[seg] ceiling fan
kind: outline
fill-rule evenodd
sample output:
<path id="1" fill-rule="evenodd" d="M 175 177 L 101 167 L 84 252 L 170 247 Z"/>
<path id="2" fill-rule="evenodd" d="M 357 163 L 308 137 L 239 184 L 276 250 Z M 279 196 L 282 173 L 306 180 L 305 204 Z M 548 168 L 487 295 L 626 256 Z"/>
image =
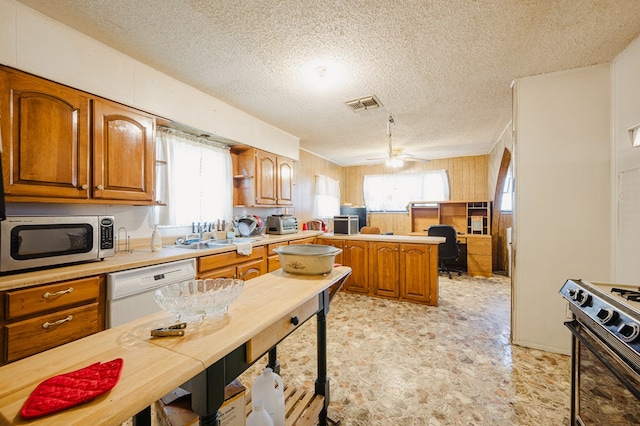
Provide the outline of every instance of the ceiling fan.
<path id="1" fill-rule="evenodd" d="M 394 148 L 392 144 L 392 139 L 391 124 L 395 124 L 394 118 L 390 115 L 387 122 L 388 150 L 387 157 L 368 158 L 367 160 L 379 161 L 383 159 L 386 166 L 395 168 L 403 166 L 405 161 L 429 162 L 429 160 L 415 157 L 409 154 L 403 154 L 403 148 Z"/>

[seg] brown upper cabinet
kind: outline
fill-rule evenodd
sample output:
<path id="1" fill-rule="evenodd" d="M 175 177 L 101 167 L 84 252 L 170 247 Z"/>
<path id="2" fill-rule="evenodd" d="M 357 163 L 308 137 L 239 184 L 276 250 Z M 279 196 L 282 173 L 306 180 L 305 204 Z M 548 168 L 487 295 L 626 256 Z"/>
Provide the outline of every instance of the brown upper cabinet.
<path id="1" fill-rule="evenodd" d="M 293 204 L 293 160 L 253 148 L 235 148 L 232 152 L 234 175 L 234 205 L 251 207 L 256 206 L 289 206 Z"/>
<path id="2" fill-rule="evenodd" d="M 7 200 L 15 202 L 80 202 L 135 204 L 152 204 L 154 199 L 155 116 L 40 78 L 0 66 L 0 121 L 2 130 L 4 183 Z"/>

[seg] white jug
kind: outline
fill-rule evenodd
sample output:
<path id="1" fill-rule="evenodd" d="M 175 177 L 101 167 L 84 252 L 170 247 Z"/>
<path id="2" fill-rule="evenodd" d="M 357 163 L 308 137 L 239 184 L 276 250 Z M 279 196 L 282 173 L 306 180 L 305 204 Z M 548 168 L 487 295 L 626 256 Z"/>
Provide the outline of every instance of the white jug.
<path id="1" fill-rule="evenodd" d="M 264 409 L 270 414 L 273 421 L 274 426 L 285 426 L 285 412 L 284 389 L 282 378 L 269 367 L 266 367 L 263 373 L 255 379 L 252 386 L 251 395 L 252 401 L 262 401 L 264 405 Z"/>
<path id="2" fill-rule="evenodd" d="M 252 411 L 248 417 L 246 421 L 246 426 L 274 426 L 271 416 L 265 411 L 263 405 L 263 401 L 253 401 L 253 407 Z"/>

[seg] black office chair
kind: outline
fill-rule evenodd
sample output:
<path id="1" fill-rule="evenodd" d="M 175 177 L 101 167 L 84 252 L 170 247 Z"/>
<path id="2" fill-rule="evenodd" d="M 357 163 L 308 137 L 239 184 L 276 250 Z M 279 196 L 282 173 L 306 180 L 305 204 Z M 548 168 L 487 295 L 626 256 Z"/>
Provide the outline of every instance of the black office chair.
<path id="1" fill-rule="evenodd" d="M 459 244 L 457 240 L 457 234 L 455 228 L 449 225 L 433 225 L 428 228 L 428 236 L 438 236 L 445 237 L 446 241 L 440 244 L 438 253 L 439 259 L 439 272 L 443 272 L 448 274 L 450 280 L 452 277 L 451 272 L 456 272 L 460 275 L 462 275 L 462 271 L 452 268 L 447 267 L 446 261 L 453 261 L 458 259 L 460 251 Z"/>

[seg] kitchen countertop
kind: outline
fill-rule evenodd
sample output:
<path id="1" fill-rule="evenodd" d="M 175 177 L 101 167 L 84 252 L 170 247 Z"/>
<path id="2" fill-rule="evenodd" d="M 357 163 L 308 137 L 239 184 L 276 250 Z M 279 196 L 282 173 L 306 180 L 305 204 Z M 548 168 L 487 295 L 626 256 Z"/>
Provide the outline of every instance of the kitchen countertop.
<path id="1" fill-rule="evenodd" d="M 150 248 L 136 249 L 130 253 L 119 253 L 112 257 L 106 258 L 102 261 L 88 262 L 80 264 L 0 276 L 0 291 L 26 287 L 71 279 L 81 278 L 96 275 L 136 268 L 179 260 L 199 257 L 207 255 L 222 253 L 237 250 L 233 244 L 216 248 L 192 249 L 169 247 L 163 247 L 160 251 L 152 252 Z M 267 234 L 257 241 L 253 242 L 253 247 L 321 235 L 322 231 L 301 231 L 291 234 L 279 235 Z"/>
<path id="2" fill-rule="evenodd" d="M 447 240 L 443 237 L 418 236 L 416 235 L 397 235 L 375 234 L 343 234 L 325 233 L 317 236 L 321 238 L 348 240 L 373 241 L 405 243 L 428 244 L 440 244 Z"/>

